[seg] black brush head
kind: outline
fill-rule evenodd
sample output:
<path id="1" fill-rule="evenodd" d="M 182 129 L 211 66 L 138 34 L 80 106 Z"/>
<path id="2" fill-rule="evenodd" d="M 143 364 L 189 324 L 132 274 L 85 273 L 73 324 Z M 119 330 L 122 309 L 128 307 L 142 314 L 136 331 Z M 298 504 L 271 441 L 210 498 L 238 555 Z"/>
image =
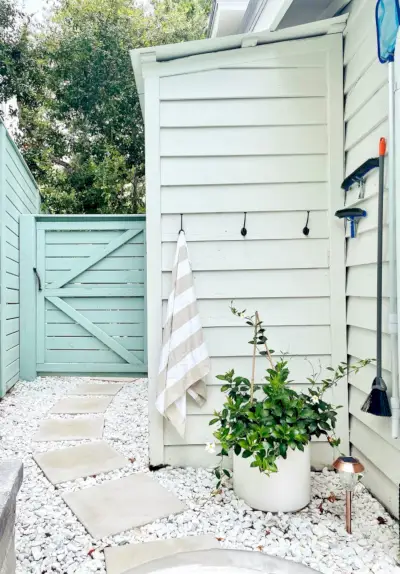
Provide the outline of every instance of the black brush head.
<path id="1" fill-rule="evenodd" d="M 366 211 L 360 208 L 344 208 L 337 211 L 336 210 L 335 216 L 339 218 L 343 218 L 352 217 L 359 218 L 364 217 L 367 215 Z"/>
<path id="2" fill-rule="evenodd" d="M 373 383 L 372 389 L 366 400 L 361 408 L 365 412 L 376 416 L 385 417 L 391 417 L 392 413 L 386 391 L 386 385 L 381 381 L 375 379 Z"/>

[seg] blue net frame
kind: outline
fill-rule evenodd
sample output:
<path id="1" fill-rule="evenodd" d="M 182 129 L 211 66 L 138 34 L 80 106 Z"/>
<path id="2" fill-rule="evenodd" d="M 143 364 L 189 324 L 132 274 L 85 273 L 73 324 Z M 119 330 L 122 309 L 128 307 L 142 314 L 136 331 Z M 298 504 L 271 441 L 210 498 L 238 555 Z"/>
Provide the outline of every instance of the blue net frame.
<path id="1" fill-rule="evenodd" d="M 381 63 L 392 62 L 394 61 L 394 56 L 397 32 L 400 24 L 400 13 L 399 0 L 378 0 L 376 5 L 375 16 L 377 35 L 378 57 Z"/>

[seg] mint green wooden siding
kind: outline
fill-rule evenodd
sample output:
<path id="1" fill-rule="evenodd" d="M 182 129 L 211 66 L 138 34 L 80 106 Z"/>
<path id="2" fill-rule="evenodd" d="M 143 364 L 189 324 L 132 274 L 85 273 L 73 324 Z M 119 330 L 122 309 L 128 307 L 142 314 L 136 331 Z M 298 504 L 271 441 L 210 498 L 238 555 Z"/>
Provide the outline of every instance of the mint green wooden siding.
<path id="1" fill-rule="evenodd" d="M 0 122 L 0 294 L 1 316 L 0 339 L 0 397 L 4 395 L 19 379 L 20 365 L 20 343 L 19 339 L 20 321 L 20 234 L 19 223 L 21 214 L 32 214 L 40 212 L 40 198 L 38 189 L 22 157 L 4 126 Z"/>
<path id="2" fill-rule="evenodd" d="M 147 373 L 145 318 L 145 216 L 42 216 L 37 218 L 28 218 L 24 226 L 24 241 L 28 250 L 34 224 L 36 231 L 36 248 L 31 250 L 31 264 L 27 266 L 27 289 L 24 293 L 27 311 L 31 313 L 36 324 L 36 358 L 31 354 L 28 341 L 23 339 L 23 345 L 27 350 L 27 358 L 23 368 L 26 378 L 32 378 L 38 373 L 143 375 Z M 43 290 L 38 289 L 39 282 L 33 279 L 33 267 L 37 267 Z"/>

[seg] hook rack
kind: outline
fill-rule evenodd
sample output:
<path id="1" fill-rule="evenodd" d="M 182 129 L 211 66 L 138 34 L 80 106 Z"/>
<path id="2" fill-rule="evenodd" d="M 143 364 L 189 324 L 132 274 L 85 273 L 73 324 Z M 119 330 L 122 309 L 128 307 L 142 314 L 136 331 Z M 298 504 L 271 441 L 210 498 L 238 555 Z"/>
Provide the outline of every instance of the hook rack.
<path id="1" fill-rule="evenodd" d="M 363 199 L 365 194 L 365 183 L 366 175 L 373 169 L 379 167 L 379 159 L 375 157 L 376 158 L 371 158 L 366 161 L 360 166 L 353 171 L 350 175 L 345 178 L 340 187 L 345 191 L 345 204 L 348 190 L 355 184 L 358 184 L 359 188 L 359 192 L 358 199 Z"/>
<path id="2" fill-rule="evenodd" d="M 247 212 L 244 212 L 244 221 L 243 226 L 241 230 L 241 235 L 245 238 L 247 234 L 246 224 Z"/>
<path id="3" fill-rule="evenodd" d="M 346 208 L 336 211 L 335 216 L 346 221 L 350 221 L 351 238 L 355 238 L 357 234 L 357 227 L 360 219 L 366 217 L 368 213 L 364 210 L 359 208 Z"/>

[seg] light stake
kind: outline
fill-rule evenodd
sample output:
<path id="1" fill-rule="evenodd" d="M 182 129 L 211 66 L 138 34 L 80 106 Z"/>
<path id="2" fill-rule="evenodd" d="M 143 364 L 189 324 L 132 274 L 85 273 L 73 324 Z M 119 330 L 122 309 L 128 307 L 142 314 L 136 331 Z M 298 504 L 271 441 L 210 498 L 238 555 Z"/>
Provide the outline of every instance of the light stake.
<path id="1" fill-rule="evenodd" d="M 360 461 L 353 457 L 340 456 L 333 464 L 333 466 L 337 471 L 342 485 L 346 492 L 346 531 L 350 534 L 352 533 L 351 526 L 352 498 L 352 494 L 361 474 L 363 473 L 364 467 Z"/>

